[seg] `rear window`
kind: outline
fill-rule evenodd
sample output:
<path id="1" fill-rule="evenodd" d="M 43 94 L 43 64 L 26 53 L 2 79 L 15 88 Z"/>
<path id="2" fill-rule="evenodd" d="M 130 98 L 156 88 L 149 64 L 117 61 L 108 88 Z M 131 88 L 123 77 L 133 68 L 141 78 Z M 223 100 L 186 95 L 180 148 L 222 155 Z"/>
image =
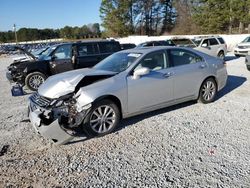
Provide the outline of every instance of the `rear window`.
<path id="1" fill-rule="evenodd" d="M 100 54 L 101 53 L 109 53 L 116 52 L 120 50 L 120 46 L 119 43 L 114 42 L 110 43 L 112 42 L 108 43 L 99 43 Z"/>
<path id="2" fill-rule="evenodd" d="M 218 39 L 221 44 L 225 44 L 225 43 L 224 39 L 220 37 L 219 39 L 218 37 Z"/>
<path id="3" fill-rule="evenodd" d="M 209 39 L 209 41 L 211 46 L 214 45 L 218 45 L 219 44 L 217 40 L 214 38 L 213 38 Z"/>

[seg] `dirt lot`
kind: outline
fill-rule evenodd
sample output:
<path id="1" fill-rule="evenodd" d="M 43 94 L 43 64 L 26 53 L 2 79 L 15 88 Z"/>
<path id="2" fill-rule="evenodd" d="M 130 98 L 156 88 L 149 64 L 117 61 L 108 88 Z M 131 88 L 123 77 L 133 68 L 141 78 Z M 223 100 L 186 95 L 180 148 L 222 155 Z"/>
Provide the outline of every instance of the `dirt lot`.
<path id="1" fill-rule="evenodd" d="M 214 103 L 206 105 L 191 102 L 164 109 L 125 120 L 121 124 L 119 130 L 106 136 L 89 140 L 79 138 L 69 145 L 57 146 L 52 144 L 35 133 L 26 116 L 28 95 L 21 97 L 12 97 L 10 93 L 10 86 L 5 77 L 5 69 L 12 59 L 4 57 L 0 59 L 0 151 L 4 146 L 9 145 L 6 153 L 0 156 L 0 187 L 135 187 L 246 187 L 250 187 L 250 72 L 246 69 L 243 58 L 236 59 L 231 55 L 227 56 L 228 83 L 225 89 L 219 93 L 219 97 Z"/>

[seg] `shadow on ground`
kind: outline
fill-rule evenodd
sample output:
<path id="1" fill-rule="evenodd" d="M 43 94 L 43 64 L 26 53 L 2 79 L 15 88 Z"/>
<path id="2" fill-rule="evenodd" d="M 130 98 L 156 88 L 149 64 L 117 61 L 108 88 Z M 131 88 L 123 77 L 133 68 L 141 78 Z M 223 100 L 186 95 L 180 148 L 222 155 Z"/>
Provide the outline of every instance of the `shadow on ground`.
<path id="1" fill-rule="evenodd" d="M 241 58 L 240 57 L 232 56 L 227 56 L 223 59 L 226 61 L 231 61 L 237 59 Z"/>
<path id="2" fill-rule="evenodd" d="M 219 92 L 217 96 L 217 100 L 224 96 L 225 95 L 226 95 L 237 88 L 241 86 L 247 79 L 245 77 L 230 75 L 228 75 L 227 83 L 225 87 Z"/>

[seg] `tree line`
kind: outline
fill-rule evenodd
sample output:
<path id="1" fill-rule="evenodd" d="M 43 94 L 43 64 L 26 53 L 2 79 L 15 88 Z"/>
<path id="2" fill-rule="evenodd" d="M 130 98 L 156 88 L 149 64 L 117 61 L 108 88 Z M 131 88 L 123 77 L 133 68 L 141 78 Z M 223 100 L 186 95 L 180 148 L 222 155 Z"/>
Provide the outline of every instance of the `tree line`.
<path id="1" fill-rule="evenodd" d="M 26 28 L 20 28 L 17 32 L 17 38 L 18 42 L 23 41 L 42 40 L 59 38 L 70 39 L 76 39 L 93 38 L 97 38 L 101 36 L 100 26 L 98 22 L 93 24 L 84 25 L 81 27 L 75 27 L 65 26 L 64 28 L 58 29 L 46 29 Z M 9 31 L 5 32 L 0 32 L 0 42 L 15 42 L 15 33 L 12 31 Z"/>
<path id="2" fill-rule="evenodd" d="M 17 31 L 17 35 L 18 41 L 24 41 L 50 39 L 55 38 L 74 39 L 78 39 L 98 37 L 122 37 L 130 35 L 150 35 L 183 34 L 213 34 L 250 33 L 250 0 L 101 0 L 100 15 L 102 21 L 101 25 L 104 31 L 100 31 L 100 27 L 99 23 L 84 25 L 81 27 L 72 27 L 66 26 L 60 29 L 42 29 L 22 28 Z M 0 42 L 15 42 L 15 36 L 13 31 L 9 31 L 5 32 L 0 32 Z"/>
<path id="3" fill-rule="evenodd" d="M 104 34 L 108 36 L 114 36 L 118 37 L 136 34 L 155 35 L 170 34 L 196 34 L 239 33 L 250 32 L 250 0 L 102 0 L 100 10 L 100 14 L 102 21 L 102 25 L 104 29 Z"/>

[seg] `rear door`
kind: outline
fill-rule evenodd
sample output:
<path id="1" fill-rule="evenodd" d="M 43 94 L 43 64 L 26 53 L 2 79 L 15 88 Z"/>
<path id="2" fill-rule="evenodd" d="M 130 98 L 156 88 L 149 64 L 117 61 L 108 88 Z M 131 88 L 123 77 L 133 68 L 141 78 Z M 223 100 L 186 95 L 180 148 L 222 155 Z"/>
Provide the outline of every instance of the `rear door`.
<path id="1" fill-rule="evenodd" d="M 195 95 L 196 95 L 201 83 L 205 76 L 205 70 L 207 66 L 205 62 L 201 57 L 194 53 L 190 51 L 183 49 L 170 49 L 169 51 L 168 49 L 168 54 L 170 61 L 171 65 L 173 68 L 173 76 L 174 82 L 173 91 L 174 99 L 177 100 L 181 100 L 187 98 L 191 98 Z"/>
<path id="2" fill-rule="evenodd" d="M 77 45 L 77 55 L 76 68 L 83 68 L 92 67 L 97 64 L 100 60 L 100 55 L 98 50 L 97 45 L 96 43 L 81 43 Z"/>
<path id="3" fill-rule="evenodd" d="M 55 74 L 71 70 L 73 70 L 73 66 L 71 56 L 72 58 L 72 45 L 70 44 L 65 44 L 57 47 L 53 53 L 52 56 L 50 63 L 50 69 L 52 74 Z"/>

